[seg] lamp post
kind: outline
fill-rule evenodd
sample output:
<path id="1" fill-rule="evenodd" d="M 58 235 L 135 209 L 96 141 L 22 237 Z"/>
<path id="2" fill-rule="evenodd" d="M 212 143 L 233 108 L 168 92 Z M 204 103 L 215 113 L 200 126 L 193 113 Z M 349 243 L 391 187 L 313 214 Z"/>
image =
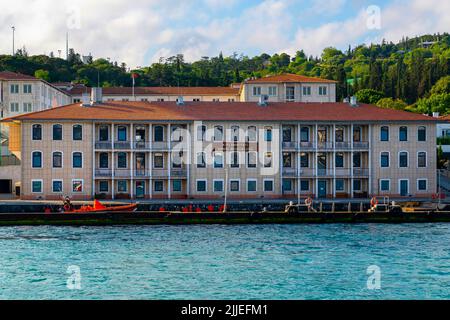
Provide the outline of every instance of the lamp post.
<path id="1" fill-rule="evenodd" d="M 10 27 L 12 28 L 13 35 L 12 42 L 12 54 L 14 57 L 15 53 L 15 26 Z"/>
<path id="2" fill-rule="evenodd" d="M 224 202 L 224 206 L 223 213 L 226 213 L 227 211 L 227 204 L 228 188 L 228 169 L 226 166 L 225 171 L 225 183 L 224 187 L 225 189 Z"/>

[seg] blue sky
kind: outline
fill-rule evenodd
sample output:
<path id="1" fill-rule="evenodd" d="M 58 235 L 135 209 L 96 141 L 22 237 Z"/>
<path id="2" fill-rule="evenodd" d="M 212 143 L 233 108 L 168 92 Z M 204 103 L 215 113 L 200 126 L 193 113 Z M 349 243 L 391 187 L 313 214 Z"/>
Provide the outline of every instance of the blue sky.
<path id="1" fill-rule="evenodd" d="M 57 56 L 60 49 L 64 57 L 66 30 L 70 35 L 70 46 L 85 55 L 91 53 L 96 57 L 108 57 L 119 62 L 125 62 L 132 67 L 147 65 L 163 57 L 181 53 L 190 61 L 206 56 L 216 56 L 221 50 L 226 56 L 236 52 L 251 56 L 265 52 L 271 54 L 284 51 L 293 55 L 299 48 L 312 55 L 319 55 L 326 46 L 334 46 L 342 49 L 362 43 L 379 42 L 382 38 L 396 42 L 403 36 L 411 36 L 428 33 L 450 31 L 450 1 L 430 0 L 384 0 L 378 1 L 356 0 L 158 0 L 93 0 L 17 0 L 9 3 L 2 1 L 0 5 L 0 53 L 11 53 L 11 25 L 16 27 L 16 42 L 18 47 L 25 46 L 31 54 L 53 53 Z"/>

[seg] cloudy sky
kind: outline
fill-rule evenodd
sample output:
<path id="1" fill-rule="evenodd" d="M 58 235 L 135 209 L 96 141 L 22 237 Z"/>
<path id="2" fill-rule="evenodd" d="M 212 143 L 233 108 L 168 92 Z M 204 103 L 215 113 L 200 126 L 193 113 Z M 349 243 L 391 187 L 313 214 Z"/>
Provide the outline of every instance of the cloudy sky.
<path id="1" fill-rule="evenodd" d="M 236 52 L 252 56 L 265 52 L 271 54 L 278 52 L 294 53 L 301 48 L 308 54 L 318 55 L 325 46 L 333 46 L 343 49 L 355 44 L 377 42 L 384 38 L 388 40 L 397 41 L 404 35 L 411 36 L 429 33 L 450 31 L 450 1 L 434 0 L 255 0 L 60 0 L 15 0 L 0 2 L 0 54 L 10 53 L 12 49 L 12 26 L 16 26 L 16 47 L 25 46 L 30 54 L 54 53 L 58 56 L 58 49 L 65 53 L 65 35 L 68 30 L 70 37 L 70 47 L 85 55 L 91 53 L 96 57 L 104 57 L 120 62 L 125 62 L 132 67 L 147 65 L 161 58 L 183 52 L 188 61 L 215 55 L 222 51 L 226 56 Z"/>

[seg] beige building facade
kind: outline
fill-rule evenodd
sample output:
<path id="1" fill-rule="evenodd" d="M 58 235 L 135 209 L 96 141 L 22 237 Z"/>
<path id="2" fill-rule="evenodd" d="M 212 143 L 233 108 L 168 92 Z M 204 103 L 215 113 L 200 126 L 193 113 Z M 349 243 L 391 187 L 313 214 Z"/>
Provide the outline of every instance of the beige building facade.
<path id="1" fill-rule="evenodd" d="M 103 103 L 87 107 L 78 104 L 6 120 L 15 133 L 11 146 L 22 159 L 22 183 L 21 198 L 26 199 L 55 199 L 67 195 L 75 199 L 90 199 L 94 197 L 112 199 L 222 199 L 226 195 L 231 199 L 361 198 L 376 196 L 429 198 L 436 193 L 436 122 L 432 118 L 394 110 L 380 112 L 377 107 L 368 105 L 352 106 L 342 103 L 333 104 L 273 103 L 263 106 L 253 103 L 172 103 L 122 102 L 118 103 Z"/>

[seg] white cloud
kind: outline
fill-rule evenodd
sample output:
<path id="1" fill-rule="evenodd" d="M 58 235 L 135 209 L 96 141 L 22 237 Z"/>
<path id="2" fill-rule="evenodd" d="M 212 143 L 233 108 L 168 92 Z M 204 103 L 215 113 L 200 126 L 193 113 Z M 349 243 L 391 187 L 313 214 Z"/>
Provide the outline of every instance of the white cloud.
<path id="1" fill-rule="evenodd" d="M 450 24 L 450 2 L 435 0 L 394 0 L 383 8 L 381 17 L 382 29 L 377 31 L 367 30 L 365 10 L 370 1 L 354 0 L 343 0 L 331 1 L 317 0 L 310 2 L 294 0 L 262 0 L 252 5 L 234 0 L 194 0 L 190 1 L 174 0 L 135 0 L 131 3 L 125 0 L 69 0 L 56 1 L 46 0 L 15 0 L 15 2 L 0 1 L 0 53 L 11 53 L 11 26 L 16 25 L 16 47 L 26 46 L 30 54 L 57 53 L 58 49 L 65 51 L 65 36 L 68 21 L 78 22 L 73 15 L 78 9 L 80 28 L 70 29 L 70 45 L 83 54 L 93 53 L 94 57 L 108 57 L 119 62 L 125 62 L 131 66 L 146 65 L 158 60 L 162 56 L 166 57 L 183 52 L 187 61 L 218 54 L 222 50 L 226 56 L 235 52 L 247 54 L 272 53 L 286 51 L 292 54 L 299 49 L 304 49 L 307 54 L 319 55 L 324 47 L 331 46 L 342 48 L 367 40 L 384 38 L 394 41 L 400 40 L 403 35 L 411 36 L 427 33 L 448 31 Z M 320 12 L 312 27 L 305 24 L 305 12 Z"/>

